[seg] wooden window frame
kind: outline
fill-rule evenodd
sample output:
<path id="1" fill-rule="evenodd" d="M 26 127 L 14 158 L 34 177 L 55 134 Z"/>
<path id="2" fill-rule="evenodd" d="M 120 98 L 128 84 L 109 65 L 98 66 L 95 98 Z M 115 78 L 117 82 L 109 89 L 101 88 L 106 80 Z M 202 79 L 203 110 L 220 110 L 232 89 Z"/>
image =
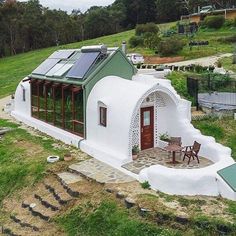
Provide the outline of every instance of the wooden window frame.
<path id="1" fill-rule="evenodd" d="M 107 127 L 107 108 L 102 106 L 100 106 L 99 111 L 99 124 L 104 127 Z"/>

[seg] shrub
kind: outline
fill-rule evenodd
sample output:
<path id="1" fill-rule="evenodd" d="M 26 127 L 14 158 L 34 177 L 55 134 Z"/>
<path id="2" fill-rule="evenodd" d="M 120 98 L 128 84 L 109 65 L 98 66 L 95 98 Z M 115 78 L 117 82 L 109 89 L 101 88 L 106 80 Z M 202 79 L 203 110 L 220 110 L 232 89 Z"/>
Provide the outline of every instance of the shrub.
<path id="1" fill-rule="evenodd" d="M 131 48 L 134 48 L 138 46 L 143 46 L 144 44 L 144 38 L 141 36 L 132 36 L 129 40 L 129 44 Z"/>
<path id="2" fill-rule="evenodd" d="M 233 26 L 236 27 L 236 17 L 235 17 L 233 22 Z"/>
<path id="3" fill-rule="evenodd" d="M 146 33 L 143 35 L 144 39 L 144 46 L 150 49 L 155 49 L 157 48 L 160 41 L 160 39 L 158 35 L 153 33 L 147 32 L 149 33 Z"/>
<path id="4" fill-rule="evenodd" d="M 215 16 L 208 16 L 204 19 L 203 24 L 204 25 L 209 28 L 218 29 L 222 27 L 225 21 L 225 18 L 224 17 L 219 15 L 219 16 L 217 15 Z"/>
<path id="5" fill-rule="evenodd" d="M 173 55 L 182 50 L 185 44 L 183 41 L 175 38 L 169 38 L 167 39 L 161 40 L 158 46 L 158 51 L 161 56 L 168 56 Z"/>
<path id="6" fill-rule="evenodd" d="M 132 155 L 137 155 L 138 154 L 140 150 L 138 145 L 134 145 L 132 149 Z"/>
<path id="7" fill-rule="evenodd" d="M 163 141 L 168 141 L 166 142 L 170 141 L 170 137 L 167 132 L 166 133 L 160 134 L 159 139 Z"/>
<path id="8" fill-rule="evenodd" d="M 149 189 L 150 187 L 150 185 L 148 181 L 144 181 L 146 182 L 141 183 L 142 188 L 145 189 Z"/>
<path id="9" fill-rule="evenodd" d="M 151 33 L 157 34 L 159 31 L 159 30 L 158 26 L 154 23 L 150 22 L 152 23 L 140 24 L 139 23 L 136 27 L 135 32 L 136 35 L 140 36 L 148 32 Z"/>

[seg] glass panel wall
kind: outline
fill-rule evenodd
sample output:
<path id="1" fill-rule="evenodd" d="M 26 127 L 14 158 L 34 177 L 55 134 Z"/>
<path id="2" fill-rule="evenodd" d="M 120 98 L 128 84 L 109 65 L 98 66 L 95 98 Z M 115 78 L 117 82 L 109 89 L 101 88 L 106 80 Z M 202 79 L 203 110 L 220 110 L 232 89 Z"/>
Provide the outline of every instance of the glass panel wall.
<path id="1" fill-rule="evenodd" d="M 31 87 L 32 109 L 32 116 L 48 123 L 55 126 L 76 134 L 80 136 L 84 136 L 84 124 L 83 101 L 83 90 L 79 87 L 66 84 L 53 83 L 48 81 L 39 80 L 31 80 Z"/>

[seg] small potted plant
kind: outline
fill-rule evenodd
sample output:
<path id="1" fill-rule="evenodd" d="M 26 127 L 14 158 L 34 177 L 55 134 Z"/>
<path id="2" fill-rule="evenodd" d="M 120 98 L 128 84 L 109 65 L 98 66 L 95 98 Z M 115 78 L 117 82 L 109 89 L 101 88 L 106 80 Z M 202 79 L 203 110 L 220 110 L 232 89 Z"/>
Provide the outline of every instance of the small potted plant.
<path id="1" fill-rule="evenodd" d="M 134 145 L 132 149 L 132 159 L 135 160 L 137 159 L 139 151 L 140 151 L 139 148 L 139 146 L 138 145 Z"/>
<path id="2" fill-rule="evenodd" d="M 71 154 L 72 153 L 66 153 L 64 156 L 64 161 L 71 161 L 73 158 Z"/>
<path id="3" fill-rule="evenodd" d="M 168 143 L 170 140 L 169 134 L 166 132 L 164 133 L 159 135 L 159 147 L 162 148 L 166 147 L 168 144 Z"/>

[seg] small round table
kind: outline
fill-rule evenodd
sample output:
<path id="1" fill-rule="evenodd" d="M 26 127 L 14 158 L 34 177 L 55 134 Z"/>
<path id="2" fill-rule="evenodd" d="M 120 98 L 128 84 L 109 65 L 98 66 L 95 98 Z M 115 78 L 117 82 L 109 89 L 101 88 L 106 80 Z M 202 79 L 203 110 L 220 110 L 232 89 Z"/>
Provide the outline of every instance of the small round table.
<path id="1" fill-rule="evenodd" d="M 176 151 L 181 151 L 182 149 L 182 147 L 178 145 L 174 144 L 171 144 L 166 147 L 164 149 L 169 152 L 172 152 L 172 161 L 166 163 L 169 164 L 178 164 L 181 162 L 176 161 L 175 156 Z"/>

